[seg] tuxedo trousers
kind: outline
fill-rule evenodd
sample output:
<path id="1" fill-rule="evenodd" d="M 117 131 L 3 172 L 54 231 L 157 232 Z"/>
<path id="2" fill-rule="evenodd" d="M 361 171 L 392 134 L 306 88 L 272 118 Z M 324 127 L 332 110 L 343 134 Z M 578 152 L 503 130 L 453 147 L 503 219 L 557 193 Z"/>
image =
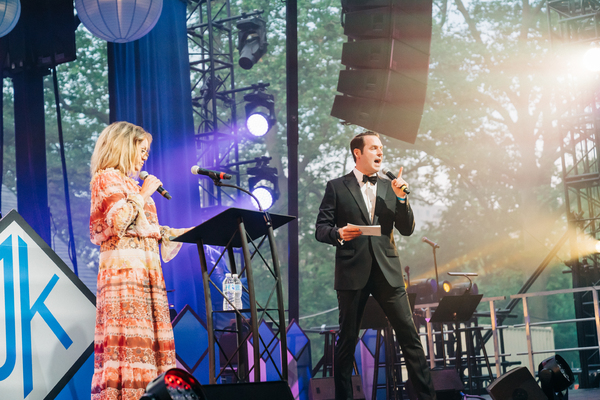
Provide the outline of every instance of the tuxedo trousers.
<path id="1" fill-rule="evenodd" d="M 363 313 L 369 296 L 371 293 L 383 310 L 395 332 L 396 339 L 401 348 L 411 382 L 420 400 L 427 400 L 436 399 L 431 379 L 431 375 L 420 339 L 413 320 L 407 294 L 404 286 L 398 287 L 391 287 L 377 264 L 374 260 L 368 281 L 365 287 L 359 290 L 337 290 L 340 330 L 334 353 L 334 370 L 335 396 L 336 400 L 353 400 L 353 395 L 351 381 L 355 349 L 358 339 Z"/>

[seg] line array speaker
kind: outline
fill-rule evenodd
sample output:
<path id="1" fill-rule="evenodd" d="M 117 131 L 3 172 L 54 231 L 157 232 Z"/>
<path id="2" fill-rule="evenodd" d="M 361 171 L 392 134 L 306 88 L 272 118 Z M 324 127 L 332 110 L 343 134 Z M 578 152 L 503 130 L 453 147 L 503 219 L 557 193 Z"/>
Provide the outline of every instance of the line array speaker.
<path id="1" fill-rule="evenodd" d="M 47 68 L 76 59 L 76 53 L 75 32 L 78 22 L 74 15 L 74 6 L 72 0 L 21 0 L 22 5 L 20 18 L 14 29 L 7 35 L 0 39 L 0 59 L 3 63 L 2 67 L 8 75 L 18 73 L 24 69 L 39 68 Z"/>
<path id="2" fill-rule="evenodd" d="M 347 70 L 340 71 L 337 90 L 343 94 L 335 97 L 331 115 L 353 124 L 411 143 L 415 142 L 423 111 L 427 86 L 432 25 L 432 0 L 342 0 L 344 19 L 344 33 L 350 40 L 343 45 L 341 61 Z"/>

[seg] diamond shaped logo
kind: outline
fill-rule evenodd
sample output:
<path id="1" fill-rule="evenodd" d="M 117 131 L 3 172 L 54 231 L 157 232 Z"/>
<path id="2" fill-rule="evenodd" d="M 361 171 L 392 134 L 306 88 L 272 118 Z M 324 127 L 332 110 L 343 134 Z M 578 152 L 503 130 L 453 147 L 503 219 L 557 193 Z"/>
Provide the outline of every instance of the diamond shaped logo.
<path id="1" fill-rule="evenodd" d="M 6 399 L 53 400 L 93 352 L 95 321 L 95 297 L 89 290 L 14 209 L 0 221 L 0 393 Z"/>

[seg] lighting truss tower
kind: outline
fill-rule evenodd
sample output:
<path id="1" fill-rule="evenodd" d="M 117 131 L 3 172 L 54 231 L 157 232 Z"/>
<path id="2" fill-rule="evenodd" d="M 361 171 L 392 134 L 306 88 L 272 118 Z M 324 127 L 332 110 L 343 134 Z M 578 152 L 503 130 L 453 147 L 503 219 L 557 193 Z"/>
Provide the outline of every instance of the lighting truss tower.
<path id="1" fill-rule="evenodd" d="M 590 236 L 600 240 L 600 170 L 598 152 L 600 141 L 600 85 L 578 85 L 575 75 L 567 84 L 565 108 L 559 118 L 558 124 L 561 138 L 561 156 L 566 208 L 570 235 L 569 239 L 571 256 L 570 265 L 574 288 L 598 285 L 600 280 L 599 257 L 597 253 L 586 255 L 579 252 L 578 237 Z M 559 0 L 548 2 L 547 15 L 553 45 L 568 46 L 572 48 L 581 47 L 583 52 L 589 48 L 589 43 L 600 42 L 600 29 L 599 24 L 600 0 Z M 600 368 L 600 358 L 597 350 L 580 351 L 580 360 L 582 371 L 580 378 L 580 388 L 590 388 L 589 372 Z M 577 322 L 578 347 L 598 346 L 594 322 Z M 574 302 L 576 318 L 589 318 L 594 316 L 594 308 L 591 291 L 583 294 L 575 294 Z"/>
<path id="2" fill-rule="evenodd" d="M 192 87 L 192 101 L 194 113 L 194 122 L 196 129 L 197 164 L 205 168 L 229 173 L 235 176 L 236 184 L 240 186 L 239 153 L 240 138 L 237 122 L 236 105 L 237 107 L 236 93 L 265 88 L 269 84 L 262 83 L 242 88 L 235 88 L 234 56 L 236 36 L 234 30 L 236 21 L 263 14 L 263 10 L 257 10 L 232 17 L 230 0 L 207 1 L 203 0 L 192 0 L 188 8 L 187 26 L 189 40 Z M 201 208 L 232 204 L 239 192 L 226 190 L 215 186 L 210 179 L 201 179 Z"/>

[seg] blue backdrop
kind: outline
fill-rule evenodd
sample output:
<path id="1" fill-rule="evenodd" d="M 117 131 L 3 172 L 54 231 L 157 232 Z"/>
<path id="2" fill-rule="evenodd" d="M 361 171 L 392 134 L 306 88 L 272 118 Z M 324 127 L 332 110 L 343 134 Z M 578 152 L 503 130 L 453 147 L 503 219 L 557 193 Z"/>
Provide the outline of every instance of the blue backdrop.
<path id="1" fill-rule="evenodd" d="M 195 226 L 200 222 L 196 212 L 199 208 L 199 194 L 197 178 L 189 171 L 196 162 L 186 21 L 186 2 L 179 0 L 164 0 L 162 14 L 155 28 L 146 36 L 136 41 L 123 44 L 108 43 L 110 111 L 111 121 L 127 121 L 141 126 L 153 135 L 150 156 L 146 165 L 148 172 L 160 178 L 166 188 L 172 195 L 172 200 L 166 200 L 157 194 L 153 196 L 157 205 L 160 224 L 178 228 Z M 198 301 L 203 299 L 201 277 L 196 246 L 184 245 L 183 249 L 173 261 L 163 265 L 167 290 L 174 290 L 169 297 L 178 312 L 188 303 L 198 314 L 204 311 L 203 301 L 201 308 Z"/>

